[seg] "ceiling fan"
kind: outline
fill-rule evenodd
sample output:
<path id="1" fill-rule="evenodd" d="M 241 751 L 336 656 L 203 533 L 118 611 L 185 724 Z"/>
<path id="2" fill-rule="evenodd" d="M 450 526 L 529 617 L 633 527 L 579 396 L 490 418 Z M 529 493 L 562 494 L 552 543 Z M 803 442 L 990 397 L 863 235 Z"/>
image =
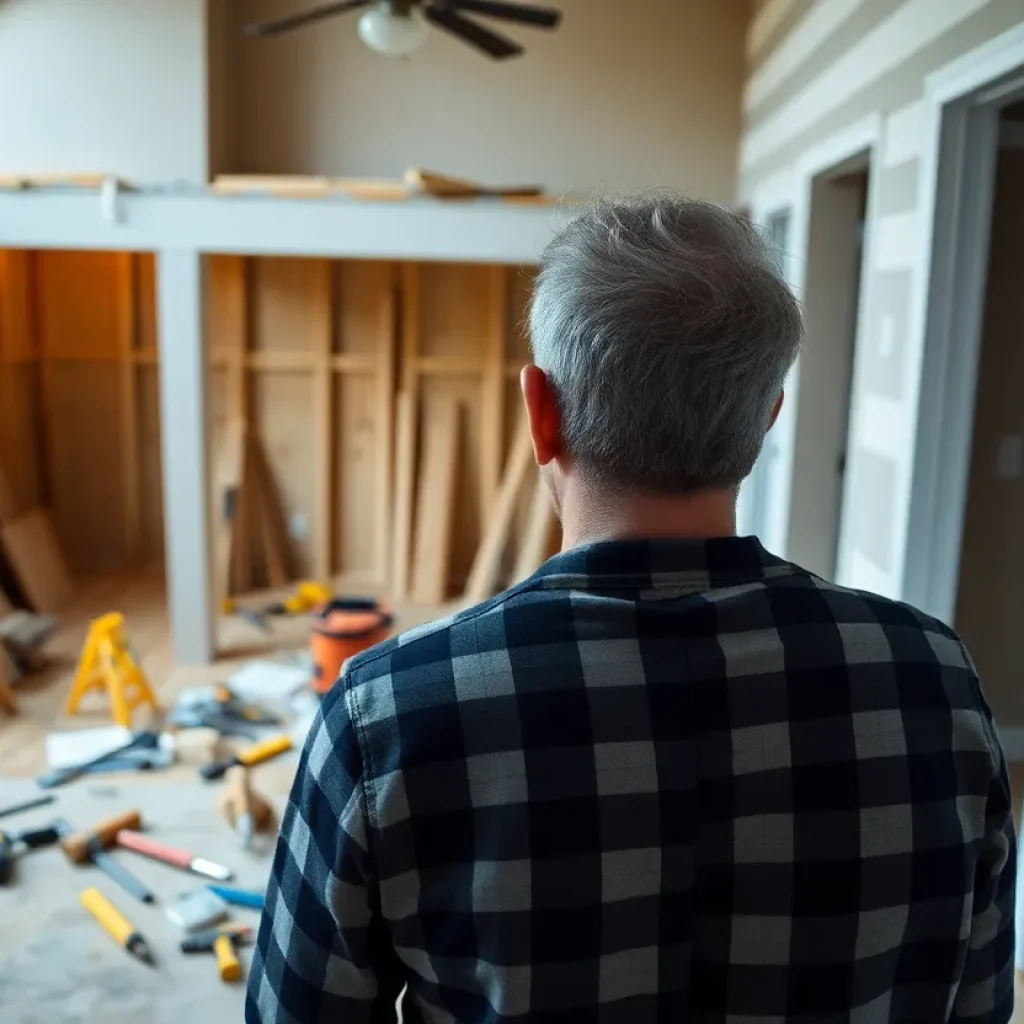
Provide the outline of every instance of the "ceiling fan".
<path id="1" fill-rule="evenodd" d="M 554 9 L 502 0 L 333 0 L 289 16 L 249 25 L 244 29 L 247 34 L 257 36 L 272 36 L 353 10 L 365 9 L 358 23 L 358 34 L 365 45 L 379 53 L 391 56 L 406 56 L 420 47 L 427 37 L 426 22 L 451 33 L 498 61 L 524 53 L 522 46 L 465 16 L 471 14 L 538 28 L 555 29 L 561 22 L 561 12 Z"/>

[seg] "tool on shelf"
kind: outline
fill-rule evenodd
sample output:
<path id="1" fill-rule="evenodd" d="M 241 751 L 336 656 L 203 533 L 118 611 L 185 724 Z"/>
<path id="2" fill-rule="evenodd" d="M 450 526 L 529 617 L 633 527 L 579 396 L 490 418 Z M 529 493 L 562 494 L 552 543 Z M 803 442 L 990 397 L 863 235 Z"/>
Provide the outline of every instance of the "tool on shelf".
<path id="1" fill-rule="evenodd" d="M 57 823 L 61 836 L 61 847 L 68 858 L 77 864 L 90 863 L 102 870 L 115 882 L 136 898 L 145 903 L 155 902 L 155 895 L 105 850 L 113 844 L 118 833 L 123 830 L 138 831 L 141 827 L 141 813 L 136 810 L 131 810 L 113 818 L 107 819 L 91 829 L 75 832 L 67 822 L 62 820 Z"/>
<path id="2" fill-rule="evenodd" d="M 24 846 L 26 850 L 35 849 L 56 843 L 59 838 L 58 829 L 53 824 L 45 827 L 17 832 L 5 832 L 0 829 L 0 886 L 8 885 L 12 882 L 14 861 L 13 848 L 19 844 Z"/>
<path id="3" fill-rule="evenodd" d="M 79 898 L 82 905 L 114 940 L 134 957 L 151 966 L 155 966 L 155 959 L 144 937 L 97 888 L 87 888 L 80 893 Z"/>
<path id="4" fill-rule="evenodd" d="M 262 910 L 265 902 L 265 894 L 261 892 L 219 885 L 207 885 L 207 889 L 228 904 L 255 910 Z"/>
<path id="5" fill-rule="evenodd" d="M 118 846 L 166 864 L 197 875 L 219 881 L 230 881 L 234 876 L 230 868 L 204 858 L 195 856 L 189 852 L 176 849 L 160 842 L 140 832 L 128 829 L 123 829 L 117 832 L 115 839 Z"/>
<path id="6" fill-rule="evenodd" d="M 159 745 L 159 734 L 152 731 L 142 731 L 134 735 L 131 740 L 121 746 L 105 752 L 82 763 L 52 770 L 36 778 L 37 785 L 44 789 L 52 789 L 73 781 L 99 766 L 118 762 L 125 754 L 144 749 L 157 749 Z"/>
<path id="7" fill-rule="evenodd" d="M 284 733 L 258 743 L 231 757 L 200 768 L 199 773 L 202 778 L 209 781 L 223 777 L 230 768 L 236 765 L 251 767 L 276 757 L 292 749 L 292 739 Z"/>
<path id="8" fill-rule="evenodd" d="M 46 795 L 27 800 L 23 802 L 5 807 L 0 809 L 0 818 L 34 809 L 54 803 L 57 797 L 51 795 Z"/>
<path id="9" fill-rule="evenodd" d="M 105 691 L 109 697 L 113 719 L 117 724 L 130 728 L 132 711 L 140 705 L 147 705 L 158 711 L 159 706 L 146 677 L 129 646 L 125 631 L 125 616 L 118 612 L 111 612 L 92 622 L 66 705 L 66 714 L 76 715 L 81 699 L 88 693 L 95 690 Z"/>

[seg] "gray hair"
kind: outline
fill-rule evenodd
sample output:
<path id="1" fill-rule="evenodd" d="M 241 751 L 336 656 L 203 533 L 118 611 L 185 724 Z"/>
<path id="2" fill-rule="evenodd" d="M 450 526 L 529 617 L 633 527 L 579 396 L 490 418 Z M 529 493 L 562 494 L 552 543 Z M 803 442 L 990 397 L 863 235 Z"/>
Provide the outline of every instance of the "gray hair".
<path id="1" fill-rule="evenodd" d="M 600 202 L 576 217 L 544 251 L 530 311 L 530 330 L 535 363 L 549 376 L 559 402 L 565 448 L 589 474 L 626 487 L 670 494 L 738 486 L 753 468 L 769 426 L 772 409 L 802 341 L 800 307 L 779 272 L 776 255 L 746 218 L 715 204 L 659 193 L 625 200 Z"/>

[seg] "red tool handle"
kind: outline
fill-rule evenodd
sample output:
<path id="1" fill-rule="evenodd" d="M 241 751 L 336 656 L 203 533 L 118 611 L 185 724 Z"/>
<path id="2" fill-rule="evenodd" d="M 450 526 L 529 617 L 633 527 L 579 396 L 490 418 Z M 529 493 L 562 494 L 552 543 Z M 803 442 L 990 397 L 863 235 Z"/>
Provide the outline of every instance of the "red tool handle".
<path id="1" fill-rule="evenodd" d="M 188 870 L 194 858 L 193 854 L 170 847 L 136 831 L 122 830 L 117 833 L 116 840 L 117 844 L 135 852 L 166 863 L 184 870 Z"/>

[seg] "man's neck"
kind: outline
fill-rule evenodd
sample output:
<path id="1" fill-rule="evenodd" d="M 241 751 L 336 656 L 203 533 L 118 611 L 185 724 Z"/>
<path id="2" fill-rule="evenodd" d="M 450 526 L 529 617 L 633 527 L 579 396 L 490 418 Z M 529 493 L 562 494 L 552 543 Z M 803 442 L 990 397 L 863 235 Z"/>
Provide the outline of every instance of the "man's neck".
<path id="1" fill-rule="evenodd" d="M 707 491 L 681 496 L 624 493 L 612 495 L 583 487 L 568 487 L 562 497 L 563 551 L 583 544 L 620 539 L 705 539 L 736 536 L 735 510 L 736 494 L 731 490 Z"/>

